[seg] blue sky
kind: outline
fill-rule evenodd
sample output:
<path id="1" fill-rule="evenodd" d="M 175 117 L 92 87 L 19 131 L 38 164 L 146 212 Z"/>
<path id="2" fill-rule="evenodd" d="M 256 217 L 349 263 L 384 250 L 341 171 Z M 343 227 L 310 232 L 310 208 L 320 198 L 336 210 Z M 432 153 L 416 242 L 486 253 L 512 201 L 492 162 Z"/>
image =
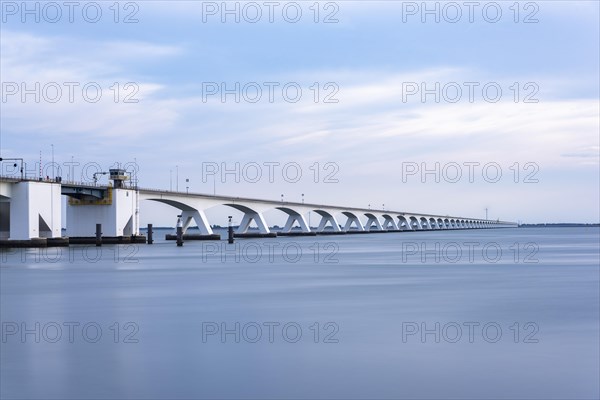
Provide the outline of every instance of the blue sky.
<path id="1" fill-rule="evenodd" d="M 43 162 L 49 162 L 52 143 L 56 162 L 96 162 L 106 168 L 115 162 L 137 161 L 141 186 L 167 189 L 178 164 L 181 190 L 187 177 L 191 191 L 213 192 L 212 180 L 202 181 L 202 163 L 299 163 L 304 177 L 294 184 L 276 176 L 275 182 L 217 181 L 217 193 L 291 200 L 299 200 L 303 192 L 307 201 L 356 206 L 379 205 L 399 210 L 483 217 L 487 206 L 491 217 L 524 222 L 599 222 L 599 10 L 597 2 L 519 2 L 519 22 L 514 22 L 513 2 L 498 2 L 503 14 L 495 24 L 485 20 L 480 9 L 492 2 L 480 2 L 471 23 L 461 2 L 462 19 L 455 24 L 429 15 L 423 23 L 420 14 L 402 16 L 403 9 L 422 2 L 320 2 L 319 20 L 334 9 L 338 23 L 314 23 L 313 2 L 297 2 L 303 14 L 298 23 L 286 22 L 280 11 L 288 2 L 278 2 L 273 23 L 268 23 L 264 2 L 256 2 L 264 15 L 258 23 L 235 22 L 230 15 L 224 24 L 220 15 L 203 15 L 203 10 L 223 3 L 147 1 L 120 3 L 119 20 L 134 9 L 137 23 L 115 23 L 112 2 L 98 2 L 103 13 L 98 23 L 86 22 L 77 8 L 71 24 L 64 13 L 59 23 L 21 19 L 21 2 L 3 2 L 0 47 L 3 96 L 8 83 L 98 83 L 104 97 L 92 104 L 77 96 L 70 103 L 66 95 L 54 103 L 12 95 L 2 99 L 0 149 L 3 157 L 22 157 L 34 164 L 42 150 Z M 223 104 L 218 96 L 203 97 L 203 88 L 209 82 L 224 83 L 229 87 L 254 82 L 296 83 L 302 87 L 303 98 L 292 104 L 277 94 L 273 101 L 235 103 L 230 95 Z M 402 170 L 410 163 L 445 166 L 473 162 L 498 164 L 504 174 L 498 183 L 487 182 L 476 168 L 475 181 L 435 182 L 430 174 L 424 183 L 419 175 L 402 179 Z M 487 102 L 477 89 L 472 103 L 464 96 L 457 103 L 416 95 L 403 100 L 403 91 L 410 82 L 427 85 L 475 82 L 481 87 L 490 81 L 504 90 L 498 102 Z M 162 205 L 142 204 L 142 223 L 169 224 L 177 212 Z M 139 87 L 134 104 L 112 101 L 112 84 L 132 82 Z M 337 164 L 337 183 L 313 182 L 310 165 Z M 523 183 L 523 165 L 535 164 L 537 183 Z M 337 103 L 323 103 L 324 84 L 335 84 Z M 316 81 L 321 89 L 319 102 L 314 103 L 312 86 Z M 535 104 L 521 101 L 535 87 Z M 521 100 L 514 102 L 512 86 L 517 81 Z M 517 183 L 513 182 L 515 162 L 522 169 Z M 537 23 L 522 23 L 525 16 L 533 12 Z M 216 220 L 229 211 L 213 210 Z M 440 11 L 449 3 L 439 2 Z"/>

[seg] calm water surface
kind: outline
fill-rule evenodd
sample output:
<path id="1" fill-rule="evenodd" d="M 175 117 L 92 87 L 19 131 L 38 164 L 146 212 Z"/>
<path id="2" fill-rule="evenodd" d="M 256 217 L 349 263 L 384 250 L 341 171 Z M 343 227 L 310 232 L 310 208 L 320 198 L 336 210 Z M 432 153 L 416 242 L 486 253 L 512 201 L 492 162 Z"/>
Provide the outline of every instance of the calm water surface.
<path id="1" fill-rule="evenodd" d="M 222 242 L 186 242 L 182 248 L 160 239 L 153 245 L 88 247 L 74 246 L 69 249 L 15 250 L 2 253 L 0 274 L 2 337 L 0 356 L 0 394 L 2 398 L 350 398 L 599 398 L 599 327 L 599 228 L 520 229 L 401 233 L 236 240 L 234 247 Z"/>

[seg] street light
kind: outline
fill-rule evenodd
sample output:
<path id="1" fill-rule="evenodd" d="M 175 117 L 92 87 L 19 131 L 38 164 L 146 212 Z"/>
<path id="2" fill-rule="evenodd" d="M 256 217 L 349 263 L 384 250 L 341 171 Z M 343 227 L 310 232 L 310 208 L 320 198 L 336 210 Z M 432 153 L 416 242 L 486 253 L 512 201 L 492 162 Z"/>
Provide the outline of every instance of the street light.
<path id="1" fill-rule="evenodd" d="M 304 195 L 302 192 L 302 204 L 304 204 Z"/>
<path id="2" fill-rule="evenodd" d="M 281 194 L 281 201 L 283 204 L 284 200 L 284 194 Z"/>
<path id="3" fill-rule="evenodd" d="M 93 172 L 93 177 L 94 185 L 96 185 L 98 180 L 97 174 L 98 175 L 106 175 L 109 173 L 107 172 L 95 172 L 94 174 Z"/>
<path id="4" fill-rule="evenodd" d="M 178 165 L 176 165 L 176 189 L 177 193 L 179 191 L 178 188 Z"/>
<path id="5" fill-rule="evenodd" d="M 189 193 L 189 178 L 186 178 L 186 193 L 190 194 Z"/>
<path id="6" fill-rule="evenodd" d="M 69 169 L 73 168 L 74 162 L 74 157 L 72 154 L 71 159 L 71 164 Z M 74 176 L 72 178 L 70 175 L 70 170 L 68 173 L 68 180 L 72 181 L 73 182 L 75 181 Z"/>

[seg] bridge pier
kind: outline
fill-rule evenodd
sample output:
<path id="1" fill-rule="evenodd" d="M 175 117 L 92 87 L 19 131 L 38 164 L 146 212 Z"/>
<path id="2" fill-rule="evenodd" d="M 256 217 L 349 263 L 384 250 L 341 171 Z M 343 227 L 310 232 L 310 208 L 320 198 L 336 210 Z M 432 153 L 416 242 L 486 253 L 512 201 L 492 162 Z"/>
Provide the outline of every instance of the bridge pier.
<path id="1" fill-rule="evenodd" d="M 9 206 L 2 206 L 0 210 L 3 222 L 3 232 L 8 226 L 8 236 L 5 232 L 3 235 L 10 240 L 29 240 L 37 238 L 61 238 L 61 221 L 62 217 L 61 188 L 60 183 L 55 183 L 28 181 L 22 181 L 17 183 L 12 183 L 4 191 L 9 201 L 2 201 Z"/>
<path id="2" fill-rule="evenodd" d="M 420 217 L 419 219 L 419 223 L 421 227 L 421 229 L 426 230 L 430 230 L 431 228 L 429 224 L 429 222 L 427 218 L 425 217 Z"/>
<path id="3" fill-rule="evenodd" d="M 67 233 L 69 237 L 94 237 L 96 224 L 102 224 L 103 236 L 110 237 L 120 237 L 135 236 L 139 235 L 139 216 L 137 211 L 138 195 L 137 191 L 133 189 L 117 188 L 109 188 L 106 198 L 100 199 L 87 199 L 81 200 L 74 198 L 70 198 L 67 204 Z"/>
<path id="4" fill-rule="evenodd" d="M 285 234 L 290 233 L 293 227 L 296 222 L 298 223 L 303 233 L 309 233 L 311 232 L 307 222 L 304 216 L 297 212 L 288 212 L 288 218 L 284 227 L 282 231 Z"/>
<path id="5" fill-rule="evenodd" d="M 430 229 L 435 230 L 440 229 L 435 218 L 429 218 L 428 222 L 429 222 Z"/>
<path id="6" fill-rule="evenodd" d="M 341 233 L 342 231 L 336 218 L 331 214 L 325 211 L 321 210 L 315 210 L 315 212 L 321 216 L 321 220 L 317 230 L 318 233 L 326 233 L 325 229 L 328 223 L 332 225 L 333 232 Z"/>
<path id="7" fill-rule="evenodd" d="M 236 233 L 236 236 L 256 236 L 252 234 L 248 234 L 248 230 L 252 221 L 255 222 L 259 230 L 259 235 L 270 236 L 275 236 L 276 234 L 271 233 L 265 220 L 262 214 L 258 212 L 252 211 L 245 211 L 244 215 Z"/>
<path id="8" fill-rule="evenodd" d="M 368 213 L 364 214 L 368 217 L 367 221 L 365 225 L 365 229 L 366 231 L 370 231 L 374 223 L 375 226 L 375 230 L 378 231 L 382 231 L 384 230 L 379 220 L 374 214 L 370 213 Z"/>
<path id="9" fill-rule="evenodd" d="M 181 214 L 183 233 L 184 235 L 193 221 L 197 224 L 198 228 L 202 235 L 213 235 L 213 232 L 208 221 L 204 211 L 200 210 L 183 210 Z"/>
<path id="10" fill-rule="evenodd" d="M 397 225 L 399 230 L 411 230 L 410 223 L 408 219 L 403 215 L 400 215 L 396 218 L 398 218 L 398 222 Z"/>
<path id="11" fill-rule="evenodd" d="M 391 216 L 386 214 L 387 215 L 383 215 L 384 223 L 383 221 L 382 227 L 384 230 L 389 231 L 399 231 L 400 229 L 399 225 L 397 224 Z"/>
<path id="12" fill-rule="evenodd" d="M 423 229 L 419 221 L 416 216 L 410 216 L 409 218 L 411 230 L 421 230 Z"/>
<path id="13" fill-rule="evenodd" d="M 365 231 L 365 229 L 362 224 L 360 220 L 355 214 L 348 212 L 343 212 L 344 216 L 348 217 L 347 218 L 343 231 L 348 232 L 350 232 L 353 224 L 356 226 L 356 231 L 361 232 Z"/>

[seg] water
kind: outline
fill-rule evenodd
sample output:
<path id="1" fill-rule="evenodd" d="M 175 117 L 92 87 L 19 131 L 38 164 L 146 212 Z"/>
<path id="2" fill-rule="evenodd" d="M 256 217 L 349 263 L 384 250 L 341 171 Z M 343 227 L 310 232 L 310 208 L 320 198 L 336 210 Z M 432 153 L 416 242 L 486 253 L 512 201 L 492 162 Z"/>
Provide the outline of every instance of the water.
<path id="1" fill-rule="evenodd" d="M 39 250 L 17 250 L 3 254 L 0 272 L 2 339 L 0 357 L 0 394 L 2 398 L 526 398 L 599 398 L 599 385 L 599 240 L 599 228 L 516 229 L 405 233 L 237 240 L 233 250 L 223 242 L 185 242 L 183 249 L 161 239 L 165 232 L 158 231 L 155 245 L 104 246 L 99 261 L 94 247 Z"/>

